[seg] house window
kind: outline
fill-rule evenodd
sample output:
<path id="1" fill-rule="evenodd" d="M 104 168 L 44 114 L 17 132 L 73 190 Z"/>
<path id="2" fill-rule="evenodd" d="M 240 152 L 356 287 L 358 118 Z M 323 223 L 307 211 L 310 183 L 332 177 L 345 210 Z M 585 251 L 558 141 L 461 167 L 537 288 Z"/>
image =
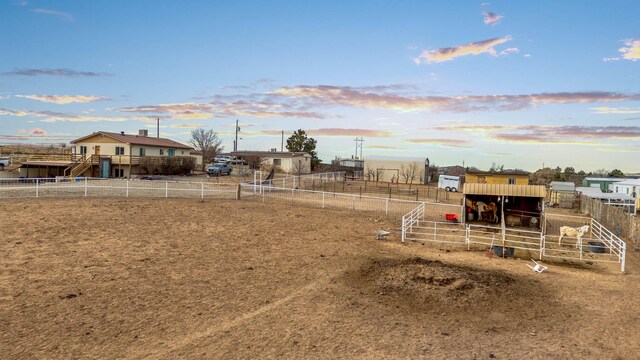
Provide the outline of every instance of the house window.
<path id="1" fill-rule="evenodd" d="M 276 165 L 281 165 L 281 159 L 273 159 L 273 164 Z"/>
<path id="2" fill-rule="evenodd" d="M 122 169 L 114 168 L 114 177 L 117 178 L 124 177 L 124 169 Z"/>
<path id="3" fill-rule="evenodd" d="M 160 156 L 164 155 L 164 149 L 159 149 L 159 154 Z"/>
<path id="4" fill-rule="evenodd" d="M 139 156 L 145 156 L 146 150 L 145 152 L 145 148 L 141 147 L 139 151 Z"/>
<path id="5" fill-rule="evenodd" d="M 80 146 L 80 154 L 82 155 L 86 155 L 87 153 L 87 146 Z"/>
<path id="6" fill-rule="evenodd" d="M 478 183 L 486 183 L 486 176 L 478 176 Z"/>
<path id="7" fill-rule="evenodd" d="M 175 149 L 168 149 L 168 156 L 175 156 Z"/>
<path id="8" fill-rule="evenodd" d="M 115 154 L 118 155 L 124 155 L 124 152 L 125 148 L 123 147 L 116 147 L 115 150 Z"/>
<path id="9" fill-rule="evenodd" d="M 508 180 L 508 184 L 512 185 L 516 184 L 516 179 L 514 178 L 509 178 Z"/>

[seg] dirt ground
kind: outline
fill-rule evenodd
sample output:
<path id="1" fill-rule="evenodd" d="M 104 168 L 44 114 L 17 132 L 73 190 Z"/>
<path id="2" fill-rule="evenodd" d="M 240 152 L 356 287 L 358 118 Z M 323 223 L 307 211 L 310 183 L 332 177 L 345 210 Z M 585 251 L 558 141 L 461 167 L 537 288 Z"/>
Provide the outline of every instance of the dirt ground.
<path id="1" fill-rule="evenodd" d="M 301 359 L 352 358 L 569 359 L 638 359 L 640 344 L 636 339 L 640 330 L 640 260 L 630 246 L 627 274 L 621 275 L 615 266 L 547 263 L 549 270 L 537 275 L 526 266 L 527 261 L 484 256 L 486 251 L 467 251 L 435 244 L 400 243 L 398 233 L 375 241 L 375 229 L 399 229 L 399 222 L 360 213 L 227 200 L 158 199 L 36 199 L 2 201 L 0 208 L 0 348 L 4 358 L 140 358 L 163 359 L 186 358 L 292 358 Z"/>

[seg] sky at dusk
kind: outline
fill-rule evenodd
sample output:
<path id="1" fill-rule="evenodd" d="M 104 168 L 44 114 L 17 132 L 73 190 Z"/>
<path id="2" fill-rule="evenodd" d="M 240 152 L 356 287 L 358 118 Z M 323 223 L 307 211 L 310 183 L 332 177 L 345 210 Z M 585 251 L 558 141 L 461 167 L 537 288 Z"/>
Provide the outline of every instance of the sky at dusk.
<path id="1" fill-rule="evenodd" d="M 160 118 L 160 136 L 187 143 L 194 128 L 214 129 L 223 140 L 226 151 L 233 148 L 235 119 L 240 122 L 239 150 L 280 150 L 281 136 L 302 128 L 318 141 L 317 150 L 324 162 L 337 157 L 351 157 L 355 151 L 355 138 L 363 137 L 363 157 L 427 158 L 439 166 L 464 165 L 487 169 L 492 163 L 533 171 L 545 165 L 587 171 L 618 168 L 626 172 L 640 172 L 640 1 L 346 1 L 70 1 L 0 0 L 0 143 L 64 143 L 96 131 L 137 133 L 142 128 L 155 136 L 156 118 Z"/>

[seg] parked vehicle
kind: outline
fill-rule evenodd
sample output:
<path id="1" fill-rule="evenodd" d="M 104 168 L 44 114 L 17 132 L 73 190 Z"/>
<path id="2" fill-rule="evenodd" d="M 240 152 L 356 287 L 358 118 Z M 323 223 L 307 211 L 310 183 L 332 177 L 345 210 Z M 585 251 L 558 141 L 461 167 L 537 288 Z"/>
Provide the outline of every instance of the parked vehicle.
<path id="1" fill-rule="evenodd" d="M 457 192 L 460 188 L 460 176 L 440 175 L 438 181 L 438 188 L 442 188 L 446 191 Z"/>
<path id="2" fill-rule="evenodd" d="M 6 157 L 0 157 L 0 171 L 4 170 L 4 167 L 10 165 L 10 158 Z"/>
<path id="3" fill-rule="evenodd" d="M 214 158 L 215 163 L 225 163 L 227 164 L 231 162 L 232 161 L 232 157 L 227 155 L 219 155 Z"/>
<path id="4" fill-rule="evenodd" d="M 232 171 L 232 167 L 229 165 L 225 163 L 217 163 L 207 168 L 207 175 L 209 176 L 213 176 L 230 175 Z"/>

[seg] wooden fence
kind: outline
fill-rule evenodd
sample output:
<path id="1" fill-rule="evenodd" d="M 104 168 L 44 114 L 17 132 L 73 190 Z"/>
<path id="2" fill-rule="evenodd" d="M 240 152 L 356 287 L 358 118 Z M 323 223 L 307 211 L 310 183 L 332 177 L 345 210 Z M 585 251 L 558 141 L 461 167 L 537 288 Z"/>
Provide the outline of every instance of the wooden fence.
<path id="1" fill-rule="evenodd" d="M 640 216 L 636 215 L 631 215 L 621 208 L 605 204 L 597 199 L 593 199 L 585 196 L 581 196 L 580 207 L 581 212 L 588 214 L 616 234 L 616 235 L 637 244 L 640 239 Z"/>

